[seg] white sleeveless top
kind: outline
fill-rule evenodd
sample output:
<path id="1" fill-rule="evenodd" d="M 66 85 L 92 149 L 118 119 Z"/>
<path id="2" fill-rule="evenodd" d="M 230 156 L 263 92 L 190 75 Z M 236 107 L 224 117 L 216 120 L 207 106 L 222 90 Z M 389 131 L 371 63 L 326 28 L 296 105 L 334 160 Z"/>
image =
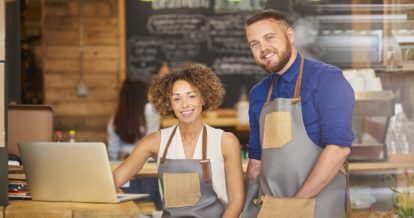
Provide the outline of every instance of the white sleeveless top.
<path id="1" fill-rule="evenodd" d="M 207 159 L 209 159 L 211 167 L 212 181 L 213 188 L 219 200 L 226 206 L 228 202 L 226 186 L 225 173 L 224 161 L 223 156 L 221 150 L 221 138 L 224 131 L 220 129 L 218 129 L 205 125 L 207 128 Z M 167 155 L 166 159 L 185 159 L 185 154 L 183 146 L 179 127 L 178 126 L 174 137 L 171 142 Z M 157 158 L 157 164 L 158 166 L 164 152 L 166 145 L 171 134 L 175 126 L 167 128 L 161 130 L 161 142 L 159 152 Z M 193 159 L 202 159 L 202 134 L 198 138 L 195 150 L 193 155 Z M 160 191 L 162 196 L 162 188 L 160 185 Z"/>

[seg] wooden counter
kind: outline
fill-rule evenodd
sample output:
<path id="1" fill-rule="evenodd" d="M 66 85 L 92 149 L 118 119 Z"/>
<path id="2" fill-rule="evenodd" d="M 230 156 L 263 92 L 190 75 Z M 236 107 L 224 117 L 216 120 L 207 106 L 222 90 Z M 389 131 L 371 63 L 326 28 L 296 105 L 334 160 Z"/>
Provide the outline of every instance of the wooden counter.
<path id="1" fill-rule="evenodd" d="M 46 202 L 26 200 L 11 200 L 5 210 L 5 217 L 10 218 L 38 218 L 65 218 L 88 217 L 137 217 L 140 213 L 139 206 L 132 201 L 113 204 L 76 203 L 62 202 Z"/>
<path id="2" fill-rule="evenodd" d="M 403 169 L 410 168 L 414 168 L 414 154 L 395 154 L 393 155 L 389 155 L 388 160 L 384 162 L 371 162 L 351 163 L 349 166 L 350 173 L 351 172 L 374 171 L 379 170 Z"/>
<path id="3" fill-rule="evenodd" d="M 368 171 L 385 170 L 397 169 L 414 168 L 414 154 L 407 155 L 403 155 L 399 154 L 400 155 L 390 155 L 387 161 L 383 162 L 372 162 L 350 163 L 349 166 L 349 170 L 351 173 Z M 146 163 L 143 168 L 138 174 L 138 176 L 157 176 L 157 166 L 155 162 Z M 243 160 L 243 169 L 245 173 L 247 166 L 247 160 Z M 111 163 L 112 169 L 115 169 L 120 163 L 116 162 Z"/>

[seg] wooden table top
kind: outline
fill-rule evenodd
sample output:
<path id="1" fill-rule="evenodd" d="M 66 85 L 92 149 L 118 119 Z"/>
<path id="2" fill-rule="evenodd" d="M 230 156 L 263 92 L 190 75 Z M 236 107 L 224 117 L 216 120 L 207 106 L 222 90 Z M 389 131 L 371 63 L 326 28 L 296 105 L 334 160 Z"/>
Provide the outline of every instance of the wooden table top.
<path id="1" fill-rule="evenodd" d="M 46 218 L 50 217 L 59 218 L 93 217 L 137 217 L 140 213 L 139 206 L 135 202 L 131 201 L 120 203 L 109 204 L 91 203 L 81 203 L 59 202 L 46 202 L 26 200 L 11 200 L 5 210 L 5 217 L 12 218 L 16 217 L 23 218 Z"/>

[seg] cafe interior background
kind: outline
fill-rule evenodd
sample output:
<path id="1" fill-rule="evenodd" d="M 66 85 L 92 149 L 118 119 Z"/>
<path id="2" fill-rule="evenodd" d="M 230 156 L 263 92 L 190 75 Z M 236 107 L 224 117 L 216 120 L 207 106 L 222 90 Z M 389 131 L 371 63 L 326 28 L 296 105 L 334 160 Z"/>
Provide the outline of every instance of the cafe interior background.
<path id="1" fill-rule="evenodd" d="M 107 141 L 107 123 L 115 109 L 120 85 L 125 78 L 138 79 L 149 82 L 156 73 L 161 63 L 167 63 L 170 68 L 187 61 L 203 62 L 213 68 L 226 85 L 226 95 L 222 108 L 206 115 L 205 120 L 236 134 L 245 148 L 248 141 L 248 128 L 241 102 L 250 88 L 266 74 L 255 65 L 244 37 L 244 18 L 256 10 L 270 7 L 284 11 L 296 32 L 296 44 L 303 55 L 339 66 L 355 91 L 357 102 L 354 114 L 353 128 L 356 136 L 350 160 L 355 167 L 351 174 L 351 199 L 353 210 L 392 211 L 399 206 L 398 194 L 408 193 L 409 205 L 414 205 L 414 123 L 414 2 L 409 0 L 216 0 L 173 1 L 159 0 L 4 0 L 6 31 L 5 110 L 9 104 L 49 105 L 53 108 L 54 130 L 63 131 L 63 140 L 69 140 L 69 130 L 76 130 L 76 141 Z M 162 120 L 161 127 L 169 126 L 175 120 L 167 117 Z M 227 125 L 219 122 L 227 119 L 237 120 Z"/>

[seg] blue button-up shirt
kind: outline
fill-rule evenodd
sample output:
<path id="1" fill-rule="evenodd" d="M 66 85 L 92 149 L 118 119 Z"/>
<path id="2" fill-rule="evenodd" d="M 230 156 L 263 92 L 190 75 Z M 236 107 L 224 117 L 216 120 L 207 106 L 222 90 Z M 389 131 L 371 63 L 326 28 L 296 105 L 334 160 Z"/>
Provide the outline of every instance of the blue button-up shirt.
<path id="1" fill-rule="evenodd" d="M 317 61 L 305 58 L 301 89 L 300 91 L 303 119 L 306 130 L 309 137 L 315 144 L 323 148 L 327 145 L 332 144 L 342 146 L 351 146 L 353 141 L 352 122 L 352 115 L 355 99 L 353 90 L 344 77 L 340 69 L 334 66 Z M 260 132 L 259 127 L 260 114 L 268 93 L 273 76 L 279 77 L 273 89 L 271 99 L 280 98 L 292 98 L 293 96 L 300 63 L 300 55 L 298 54 L 293 64 L 283 75 L 271 74 L 266 77 L 251 89 L 249 101 L 250 101 L 249 111 L 250 127 L 249 152 L 249 158 L 261 160 Z"/>

